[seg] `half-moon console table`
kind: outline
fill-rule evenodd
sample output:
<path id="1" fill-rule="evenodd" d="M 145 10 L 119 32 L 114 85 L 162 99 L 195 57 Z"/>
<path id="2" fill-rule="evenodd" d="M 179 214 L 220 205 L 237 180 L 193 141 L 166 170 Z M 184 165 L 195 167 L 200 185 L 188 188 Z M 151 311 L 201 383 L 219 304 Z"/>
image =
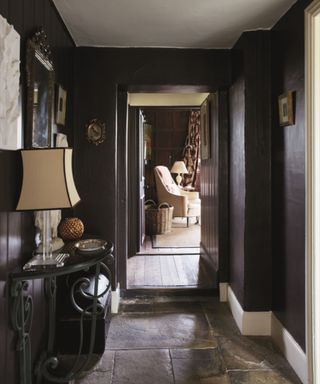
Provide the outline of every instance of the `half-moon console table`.
<path id="1" fill-rule="evenodd" d="M 63 267 L 37 270 L 33 271 L 21 271 L 10 274 L 11 316 L 12 327 L 17 332 L 17 348 L 20 358 L 20 384 L 32 384 L 34 376 L 37 384 L 46 382 L 61 383 L 66 383 L 76 378 L 89 367 L 94 348 L 97 319 L 103 318 L 107 309 L 105 297 L 110 293 L 114 271 L 113 246 L 109 241 L 103 251 L 85 254 L 72 250 Z M 77 315 L 79 327 L 79 344 L 77 348 L 78 353 L 74 357 L 72 363 L 68 362 L 68 367 L 64 368 L 63 356 L 58 355 L 55 343 L 56 317 L 56 304 L 57 280 L 58 276 L 65 276 L 70 282 L 67 294 L 73 310 Z M 32 363 L 30 332 L 32 325 L 33 304 L 32 297 L 27 291 L 29 280 L 44 279 L 49 315 L 48 320 L 49 324 L 47 347 L 39 359 L 33 372 Z M 84 321 L 89 327 L 89 332 L 84 333 L 83 327 Z"/>

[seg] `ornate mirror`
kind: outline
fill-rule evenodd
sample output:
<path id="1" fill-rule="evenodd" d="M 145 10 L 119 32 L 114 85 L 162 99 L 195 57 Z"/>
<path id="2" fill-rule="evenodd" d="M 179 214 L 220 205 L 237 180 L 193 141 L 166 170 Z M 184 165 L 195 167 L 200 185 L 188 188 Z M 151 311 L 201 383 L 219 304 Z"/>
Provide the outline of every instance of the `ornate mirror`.
<path id="1" fill-rule="evenodd" d="M 51 146 L 52 136 L 52 118 L 54 91 L 54 70 L 52 61 L 50 48 L 47 42 L 47 36 L 42 28 L 27 42 L 27 112 L 26 121 L 25 144 L 25 148 L 43 148 Z"/>

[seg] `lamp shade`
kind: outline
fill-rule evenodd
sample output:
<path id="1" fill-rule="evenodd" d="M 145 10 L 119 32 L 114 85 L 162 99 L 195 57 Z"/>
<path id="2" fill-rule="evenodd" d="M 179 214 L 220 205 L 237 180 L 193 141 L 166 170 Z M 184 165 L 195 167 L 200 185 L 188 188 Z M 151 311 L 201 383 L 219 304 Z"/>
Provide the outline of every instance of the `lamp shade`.
<path id="1" fill-rule="evenodd" d="M 16 210 L 45 210 L 67 208 L 71 207 L 78 203 L 80 199 L 74 183 L 72 168 L 72 148 L 52 148 L 48 149 L 21 150 L 23 167 L 23 178 L 20 196 Z"/>
<path id="2" fill-rule="evenodd" d="M 182 161 L 176 161 L 172 167 L 171 169 L 171 173 L 183 174 L 187 174 L 189 173 L 186 167 L 184 162 Z"/>

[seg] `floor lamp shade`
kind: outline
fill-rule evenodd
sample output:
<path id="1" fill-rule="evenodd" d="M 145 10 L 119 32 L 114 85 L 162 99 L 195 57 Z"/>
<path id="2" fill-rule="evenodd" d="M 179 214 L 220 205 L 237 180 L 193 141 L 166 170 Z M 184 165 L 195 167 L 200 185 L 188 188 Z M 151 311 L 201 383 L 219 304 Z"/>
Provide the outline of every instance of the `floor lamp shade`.
<path id="1" fill-rule="evenodd" d="M 72 170 L 72 148 L 51 148 L 47 149 L 21 150 L 23 167 L 23 176 L 21 192 L 16 210 L 46 210 L 68 208 L 72 207 L 81 200 L 76 189 L 74 182 Z"/>

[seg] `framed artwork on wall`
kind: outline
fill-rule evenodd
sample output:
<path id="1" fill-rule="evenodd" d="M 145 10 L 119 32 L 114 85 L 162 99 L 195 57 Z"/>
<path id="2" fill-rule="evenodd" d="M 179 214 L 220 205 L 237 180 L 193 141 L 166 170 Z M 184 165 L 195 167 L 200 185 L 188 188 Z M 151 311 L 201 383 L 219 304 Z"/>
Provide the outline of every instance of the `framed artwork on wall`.
<path id="1" fill-rule="evenodd" d="M 65 126 L 66 110 L 66 106 L 67 94 L 66 90 L 63 89 L 61 85 L 57 85 L 56 90 L 57 94 L 56 103 L 56 120 L 55 118 L 56 124 L 57 124 Z"/>
<path id="2" fill-rule="evenodd" d="M 278 97 L 279 113 L 279 122 L 281 126 L 293 125 L 294 123 L 293 99 L 293 93 L 294 92 L 290 91 L 283 94 Z"/>
<path id="3" fill-rule="evenodd" d="M 210 158 L 210 150 L 211 152 L 210 143 L 210 134 L 209 113 L 209 101 L 206 99 L 201 106 L 200 111 L 200 144 L 201 160 L 205 160 Z"/>

